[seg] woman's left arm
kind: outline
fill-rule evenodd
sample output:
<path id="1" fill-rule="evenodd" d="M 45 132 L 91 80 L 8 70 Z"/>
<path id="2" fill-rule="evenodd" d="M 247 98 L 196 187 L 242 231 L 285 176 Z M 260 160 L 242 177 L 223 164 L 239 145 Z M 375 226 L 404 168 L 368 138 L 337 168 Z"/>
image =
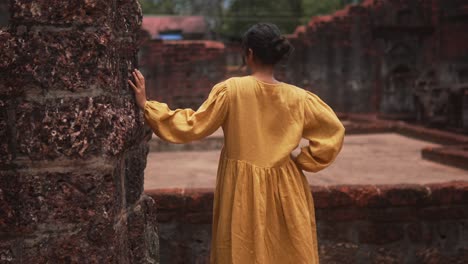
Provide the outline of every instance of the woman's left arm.
<path id="1" fill-rule="evenodd" d="M 306 91 L 306 97 L 304 103 L 304 121 L 303 138 L 308 139 L 309 143 L 308 146 L 301 147 L 299 155 L 296 157 L 295 161 L 299 168 L 311 172 L 317 172 L 329 166 L 335 159 L 341 150 L 343 145 L 345 132 L 345 128 L 336 115 L 330 106 L 329 106 L 315 94 L 309 91 Z"/>
<path id="2" fill-rule="evenodd" d="M 137 98 L 137 102 L 143 103 L 144 116 L 147 123 L 156 135 L 165 140 L 174 143 L 185 143 L 203 138 L 215 132 L 222 124 L 227 114 L 228 110 L 227 87 L 225 82 L 220 82 L 213 87 L 208 97 L 199 108 L 195 111 L 189 108 L 172 110 L 164 103 L 152 100 L 146 101 L 145 95 L 137 94 L 138 90 L 138 84 L 133 86 Z M 140 84 L 145 83 L 141 81 L 142 76 L 139 72 Z M 139 100 L 137 96 L 141 96 Z"/>

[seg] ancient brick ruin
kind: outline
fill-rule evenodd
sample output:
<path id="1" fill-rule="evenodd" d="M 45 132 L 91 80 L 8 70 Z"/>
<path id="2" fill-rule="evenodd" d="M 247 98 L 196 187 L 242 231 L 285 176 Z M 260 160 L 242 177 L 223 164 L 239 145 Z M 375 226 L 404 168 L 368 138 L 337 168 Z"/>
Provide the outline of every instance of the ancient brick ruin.
<path id="1" fill-rule="evenodd" d="M 174 108 L 191 107 L 189 108 L 197 109 L 205 99 L 212 87 L 226 76 L 225 53 L 225 48 L 224 44 L 219 42 L 206 40 L 165 41 L 157 40 L 146 40 L 142 46 L 140 54 L 140 62 L 147 81 L 147 93 L 149 98 L 165 102 Z"/>
<path id="2" fill-rule="evenodd" d="M 468 181 L 452 181 L 447 173 L 442 181 L 430 183 L 407 183 L 403 180 L 400 184 L 372 184 L 363 179 L 359 184 L 310 185 L 316 210 L 318 233 L 320 263 L 415 263 L 430 264 L 465 263 L 468 259 Z M 156 200 L 160 235 L 161 259 L 162 263 L 208 263 L 211 235 L 213 188 L 180 188 L 154 189 L 146 188 L 146 192 Z M 468 136 L 437 130 L 400 122 L 376 120 L 374 116 L 357 114 L 347 114 L 338 116 L 345 124 L 347 136 L 383 133 L 393 133 L 450 146 L 441 150 L 447 151 L 458 146 L 468 145 Z M 216 137 L 186 146 L 185 151 L 215 149 L 219 149 L 221 144 L 215 144 Z M 456 156 L 452 157 L 445 152 L 434 160 L 457 166 L 466 163 L 466 157 Z M 153 145 L 153 151 L 173 151 L 167 145 Z M 394 177 L 413 178 L 412 171 Z M 344 179 L 350 176 L 345 173 L 338 176 Z M 421 151 L 426 152 L 435 150 L 429 148 Z"/>
<path id="3" fill-rule="evenodd" d="M 212 189 L 184 189 L 146 190 L 149 196 L 143 194 L 143 176 L 151 131 L 143 125 L 143 118 L 126 83 L 130 70 L 139 65 L 147 78 L 149 97 L 166 102 L 172 107 L 198 107 L 215 83 L 237 72 L 239 46 L 211 41 L 143 41 L 140 36 L 141 12 L 136 0 L 78 0 L 74 1 L 12 0 L 0 2 L 0 26 L 9 26 L 0 32 L 0 263 L 140 263 L 159 263 L 159 238 L 161 238 L 161 263 L 204 263 L 208 260 L 212 211 Z M 316 17 L 289 37 L 297 49 L 289 67 L 282 71 L 282 79 L 315 92 L 340 112 L 379 112 L 381 117 L 427 119 L 429 112 L 434 119 L 452 118 L 446 121 L 452 127 L 466 127 L 468 65 L 467 4 L 462 0 L 445 1 L 437 0 L 421 1 L 367 0 L 359 5 L 352 5 L 329 16 Z M 321 263 L 465 263 L 468 259 L 468 186 L 465 181 L 434 184 L 311 186 L 316 206 Z M 426 158 L 466 169 L 467 137 L 397 122 L 369 120 L 350 113 L 347 134 L 394 132 L 447 145 L 440 149 L 425 149 L 420 153 Z M 199 142 L 199 149 L 220 147 L 219 141 Z M 137 57 L 138 45 L 142 42 L 141 51 Z M 158 213 L 159 231 L 156 222 L 156 209 Z M 171 147 L 158 144 L 159 149 Z"/>
<path id="4" fill-rule="evenodd" d="M 420 121 L 439 121 L 448 127 L 466 128 L 466 83 L 465 77 L 468 64 L 468 35 L 465 29 L 468 25 L 467 8 L 463 1 L 385 1 L 366 1 L 358 5 L 352 5 L 331 15 L 312 18 L 308 25 L 300 27 L 289 37 L 296 49 L 287 66 L 279 69 L 281 78 L 318 94 L 338 112 L 346 127 L 347 134 L 394 133 L 441 144 L 441 148 L 424 148 L 419 154 L 426 159 L 466 169 L 468 137 L 412 124 L 375 118 L 375 115 L 363 115 L 354 113 L 378 113 L 380 118 L 395 119 L 416 119 Z M 468 210 L 468 186 L 466 181 L 424 184 L 311 186 L 315 200 L 321 263 L 463 263 L 468 261 Z M 198 189 L 182 188 L 145 190 L 157 201 L 161 246 L 161 261 L 167 263 L 207 263 L 211 236 L 213 189 Z M 239 59 L 235 54 L 240 46 L 219 43 L 220 47 L 217 56 L 226 58 L 223 66 L 221 59 L 217 60 L 218 78 L 204 84 L 204 89 L 184 89 L 155 84 L 154 89 L 169 89 L 164 99 L 175 107 L 198 107 L 195 101 L 173 101 L 171 94 L 190 97 L 196 94 L 203 99 L 214 83 L 235 74 Z M 172 145 L 156 140 L 151 142 L 154 151 L 184 151 L 219 149 L 223 139 L 214 137 L 185 146 Z M 206 54 L 206 46 L 193 47 L 192 56 L 184 56 L 184 65 L 195 64 L 205 68 L 213 63 L 210 58 L 206 64 L 200 63 L 195 54 Z M 174 64 L 170 60 L 177 60 L 177 54 L 169 56 L 156 55 L 160 64 Z M 184 80 L 159 74 L 160 81 L 174 80 L 181 85 Z M 174 43 L 158 41 L 158 49 L 171 49 Z M 151 64 L 151 56 L 143 56 L 142 65 Z M 183 71 L 196 69 L 183 67 Z M 153 61 L 153 69 L 159 65 Z M 157 70 L 148 70 L 150 75 Z"/>
<path id="5" fill-rule="evenodd" d="M 9 17 L 9 26 L 0 31 L 0 160 L 0 263 L 159 263 L 159 250 L 154 201 L 143 193 L 143 176 L 148 148 L 147 141 L 152 132 L 144 126 L 142 113 L 135 104 L 133 92 L 126 83 L 130 70 L 136 66 L 137 33 L 141 24 L 141 11 L 137 0 L 80 0 L 74 1 L 16 0 L 2 3 L 0 18 Z"/>
<path id="6" fill-rule="evenodd" d="M 446 126 L 462 129 L 468 129 L 468 42 L 468 9 L 464 0 L 445 1 L 437 0 L 424 1 L 420 0 L 403 1 L 391 0 L 381 1 L 367 0 L 360 4 L 352 4 L 330 15 L 313 17 L 307 25 L 298 27 L 289 37 L 296 49 L 286 68 L 282 68 L 281 79 L 316 93 L 339 112 L 378 112 L 381 117 L 396 119 L 415 119 L 423 124 Z M 199 85 L 206 87 L 230 76 L 231 64 L 239 64 L 238 59 L 232 55 L 232 45 L 222 48 L 223 44 L 219 42 L 216 63 L 212 58 L 204 57 L 209 62 L 199 66 L 201 54 L 207 54 L 214 44 L 193 46 L 189 48 L 191 56 L 170 53 L 175 47 L 167 42 L 168 47 L 162 48 L 165 44 L 149 44 L 155 49 L 167 49 L 169 55 L 161 58 L 160 55 L 145 57 L 149 65 L 153 61 L 163 65 L 174 65 L 186 74 L 187 79 L 194 77 L 202 79 L 209 74 L 210 81 Z M 158 89 L 168 89 L 165 94 L 177 94 L 178 98 L 204 97 L 209 90 L 187 85 L 165 88 L 162 81 Z M 162 72 L 171 66 L 159 66 L 158 71 L 154 65 L 149 73 L 157 72 L 161 79 L 178 82 L 182 76 L 168 76 Z M 193 106 L 201 101 L 197 99 L 176 99 L 176 106 Z M 187 72 L 185 65 L 198 65 Z M 172 103 L 172 96 L 168 96 L 164 98 Z M 176 63 L 178 59 L 183 62 L 181 66 Z M 228 75 L 222 76 L 223 70 Z M 227 58 L 222 63 L 222 57 Z"/>
<path id="7" fill-rule="evenodd" d="M 444 184 L 436 184 L 366 185 L 312 186 L 317 218 L 320 263 L 421 263 L 426 264 L 465 263 L 468 258 L 467 230 L 468 212 L 467 202 L 468 186 L 467 182 L 451 182 Z M 213 189 L 193 189 L 187 190 L 167 189 L 148 192 L 158 203 L 161 234 L 161 262 L 166 263 L 208 263 L 211 228 Z"/>
<path id="8" fill-rule="evenodd" d="M 305 26 L 300 26 L 290 38 L 297 50 L 285 74 L 286 79 L 306 89 L 316 92 L 340 112 L 379 112 L 385 117 L 408 119 L 415 118 L 424 123 L 441 123 L 447 126 L 468 128 L 468 31 L 468 10 L 466 1 L 461 0 L 447 1 L 438 0 L 422 1 L 417 0 L 407 1 L 388 0 L 384 1 L 366 0 L 362 4 L 349 6 L 330 15 L 315 17 Z"/>

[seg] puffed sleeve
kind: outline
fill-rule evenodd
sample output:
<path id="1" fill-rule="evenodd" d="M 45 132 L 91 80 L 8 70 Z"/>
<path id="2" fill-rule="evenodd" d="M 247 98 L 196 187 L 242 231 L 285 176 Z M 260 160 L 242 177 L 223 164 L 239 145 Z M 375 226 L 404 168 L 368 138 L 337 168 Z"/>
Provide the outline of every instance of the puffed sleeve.
<path id="1" fill-rule="evenodd" d="M 303 138 L 308 139 L 309 143 L 308 146 L 301 147 L 301 151 L 296 159 L 296 163 L 300 169 L 307 171 L 314 172 L 320 171 L 330 165 L 335 159 L 342 148 L 345 132 L 345 128 L 331 108 L 316 95 L 309 91 L 306 91 L 306 95 L 304 103 L 304 119 Z"/>
<path id="2" fill-rule="evenodd" d="M 215 132 L 222 124 L 227 114 L 228 110 L 227 86 L 225 80 L 213 86 L 208 97 L 196 111 L 189 108 L 172 110 L 164 103 L 156 101 L 147 101 L 144 107 L 144 116 L 146 122 L 157 136 L 167 141 L 174 143 L 185 143 L 203 138 Z"/>

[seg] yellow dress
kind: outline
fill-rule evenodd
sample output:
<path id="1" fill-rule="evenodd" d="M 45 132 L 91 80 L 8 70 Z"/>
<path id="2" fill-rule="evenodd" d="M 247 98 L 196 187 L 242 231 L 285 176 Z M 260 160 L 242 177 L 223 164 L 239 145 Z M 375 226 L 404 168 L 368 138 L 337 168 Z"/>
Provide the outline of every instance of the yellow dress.
<path id="1" fill-rule="evenodd" d="M 313 93 L 285 83 L 273 84 L 262 82 L 251 76 L 230 78 L 215 85 L 204 103 L 195 111 L 191 109 L 169 109 L 166 103 L 148 100 L 144 108 L 145 119 L 156 135 L 167 141 L 175 143 L 184 143 L 203 138 L 211 134 L 222 126 L 225 138 L 219 161 L 214 199 L 211 251 L 211 264 L 218 264 L 303 264 L 315 264 L 319 262 L 314 205 L 309 186 L 302 170 L 316 172 L 330 165 L 341 150 L 345 129 L 331 108 Z M 298 145 L 302 137 L 309 139 L 309 145 L 301 147 L 301 151 L 295 160 L 290 154 Z"/>

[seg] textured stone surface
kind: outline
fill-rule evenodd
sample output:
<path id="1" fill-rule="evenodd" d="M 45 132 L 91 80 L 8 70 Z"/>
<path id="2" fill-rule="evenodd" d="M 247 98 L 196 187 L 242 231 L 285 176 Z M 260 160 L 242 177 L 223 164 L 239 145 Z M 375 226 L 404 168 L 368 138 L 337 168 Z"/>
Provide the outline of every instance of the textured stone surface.
<path id="1" fill-rule="evenodd" d="M 359 4 L 350 5 L 332 14 L 314 17 L 304 26 L 300 26 L 289 37 L 296 50 L 288 65 L 283 71 L 283 79 L 316 93 L 336 110 L 343 112 L 379 112 L 384 116 L 390 118 L 414 118 L 423 123 L 441 124 L 468 129 L 468 123 L 465 111 L 468 107 L 463 98 L 466 94 L 466 76 L 468 61 L 468 33 L 465 29 L 468 24 L 466 4 L 465 0 L 444 1 L 440 0 L 420 1 L 389 1 L 366 0 Z"/>
<path id="2" fill-rule="evenodd" d="M 321 263 L 412 263 L 465 263 L 468 259 L 468 181 L 453 181 L 445 183 L 402 185 L 355 185 L 311 186 L 313 196 L 316 203 L 316 216 L 320 257 Z M 158 217 L 161 240 L 161 260 L 165 263 L 208 263 L 211 228 L 213 189 L 160 189 L 146 192 L 155 199 L 159 212 Z"/>
<path id="3" fill-rule="evenodd" d="M 445 164 L 449 164 L 463 169 L 468 170 L 468 145 L 460 145 L 456 146 L 437 148 L 433 148 L 427 147 L 422 150 L 422 156 L 426 159 L 438 162 Z"/>
<path id="4" fill-rule="evenodd" d="M 141 195 L 139 200 L 135 202 L 134 206 L 129 211 L 128 220 L 129 244 L 130 254 L 129 258 L 131 263 L 158 263 L 159 257 L 159 240 L 156 215 L 157 207 L 154 200 L 150 197 L 145 195 Z"/>
<path id="5" fill-rule="evenodd" d="M 142 70 L 147 80 L 147 91 L 149 98 L 165 102 L 172 108 L 189 108 L 197 109 L 206 98 L 208 94 L 216 83 L 223 80 L 226 76 L 225 48 L 223 43 L 212 41 L 183 40 L 185 41 L 167 41 L 149 40 L 144 42 L 140 53 Z"/>
<path id="6" fill-rule="evenodd" d="M 33 173 L 33 174 L 17 172 L 10 173 L 6 172 L 2 173 L 1 189 L 5 196 L 2 200 L 11 209 L 3 212 L 8 216 L 6 223 L 2 223 L 1 228 L 2 233 L 20 233 L 24 234 L 31 233 L 41 228 L 42 225 L 73 225 L 93 221 L 97 219 L 113 219 L 121 209 L 118 187 L 114 183 L 111 169 L 95 171 L 78 171 Z"/>
<path id="7" fill-rule="evenodd" d="M 143 193 L 143 176 L 151 131 L 145 126 L 141 111 L 136 106 L 132 92 L 126 81 L 132 68 L 136 67 L 138 44 L 137 36 L 141 22 L 141 11 L 137 0 L 22 1 L 9 1 L 9 9 L 0 4 L 0 11 L 9 10 L 10 25 L 0 31 L 0 106 L 0 263 L 159 263 L 159 242 L 154 201 Z"/>

